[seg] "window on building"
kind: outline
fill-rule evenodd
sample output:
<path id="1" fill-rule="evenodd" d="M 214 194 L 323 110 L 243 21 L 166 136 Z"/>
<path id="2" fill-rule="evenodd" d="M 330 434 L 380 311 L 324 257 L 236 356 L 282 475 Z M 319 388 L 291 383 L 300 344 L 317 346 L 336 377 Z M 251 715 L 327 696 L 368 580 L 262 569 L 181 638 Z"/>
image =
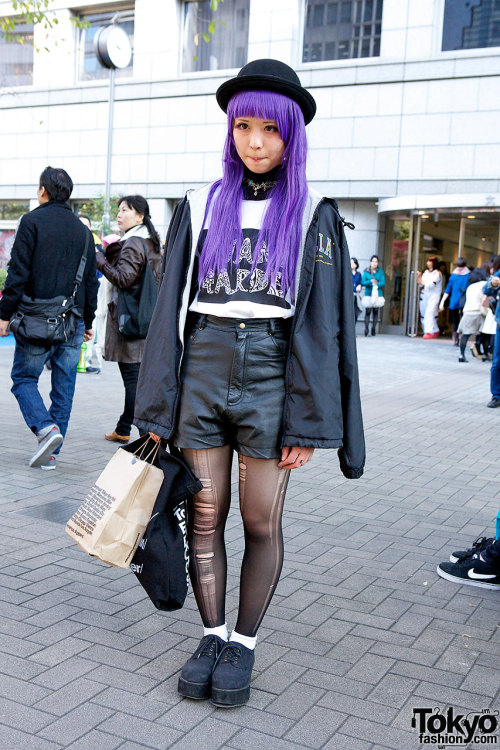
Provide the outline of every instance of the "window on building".
<path id="1" fill-rule="evenodd" d="M 380 56 L 380 43 L 383 0 L 339 0 L 335 2 L 327 2 L 316 0 L 306 0 L 306 5 L 303 50 L 303 62 L 369 57 Z"/>
<path id="2" fill-rule="evenodd" d="M 199 1 L 185 0 L 183 4 L 184 19 L 183 26 L 183 72 L 240 68 L 247 63 L 249 15 L 250 0 L 227 0 L 219 5 L 215 14 L 211 9 L 209 0 Z M 209 34 L 209 26 L 215 24 L 214 34 Z M 204 34 L 210 36 L 207 44 Z"/>
<path id="3" fill-rule="evenodd" d="M 6 41 L 4 37 L 0 37 L 0 87 L 32 85 L 33 81 L 33 24 L 16 24 L 15 30 L 12 32 L 16 37 L 20 37 L 23 41 Z"/>
<path id="4" fill-rule="evenodd" d="M 108 70 L 101 65 L 97 59 L 94 48 L 94 38 L 99 28 L 110 24 L 113 18 L 119 13 L 117 20 L 121 27 L 125 30 L 129 37 L 132 49 L 132 57 L 128 67 L 116 70 L 116 76 L 123 77 L 131 77 L 133 72 L 134 26 L 134 10 L 132 6 L 127 8 L 119 8 L 113 12 L 91 13 L 82 15 L 81 19 L 88 22 L 89 26 L 81 30 L 80 49 L 79 80 L 91 80 L 108 78 Z"/>
<path id="5" fill-rule="evenodd" d="M 451 50 L 481 48 L 500 46 L 500 0 L 445 0 L 442 46 L 442 51 Z"/>

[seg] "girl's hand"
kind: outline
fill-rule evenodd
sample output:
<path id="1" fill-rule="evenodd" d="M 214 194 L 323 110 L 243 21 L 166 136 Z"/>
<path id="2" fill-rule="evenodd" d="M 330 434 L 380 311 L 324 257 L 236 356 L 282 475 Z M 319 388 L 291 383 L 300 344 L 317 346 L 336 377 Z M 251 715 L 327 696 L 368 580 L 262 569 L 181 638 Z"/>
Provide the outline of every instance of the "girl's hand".
<path id="1" fill-rule="evenodd" d="M 289 469 L 299 468 L 309 462 L 314 452 L 314 448 L 304 447 L 284 447 L 282 450 L 282 455 L 281 460 L 278 465 L 280 468 Z"/>
<path id="2" fill-rule="evenodd" d="M 154 433 L 150 432 L 149 433 L 150 438 L 154 440 L 156 442 L 160 442 L 161 439 L 162 438 Z"/>

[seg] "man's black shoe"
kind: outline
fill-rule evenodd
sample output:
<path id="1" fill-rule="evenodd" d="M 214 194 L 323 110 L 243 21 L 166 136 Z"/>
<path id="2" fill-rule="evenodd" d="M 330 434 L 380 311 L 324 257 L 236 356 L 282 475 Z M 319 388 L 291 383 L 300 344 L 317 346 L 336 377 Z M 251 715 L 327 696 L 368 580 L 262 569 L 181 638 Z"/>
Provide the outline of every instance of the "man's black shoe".
<path id="1" fill-rule="evenodd" d="M 211 694 L 212 674 L 214 667 L 223 647 L 227 642 L 215 635 L 207 635 L 202 638 L 197 649 L 189 660 L 185 663 L 180 675 L 178 685 L 178 691 L 182 696 L 198 700 L 209 698 Z"/>
<path id="2" fill-rule="evenodd" d="M 254 650 L 250 649 L 235 641 L 229 641 L 223 647 L 212 675 L 212 690 L 211 699 L 213 704 L 219 707 L 234 707 L 246 704 L 249 698 L 251 677 L 255 659 Z"/>
<path id="3" fill-rule="evenodd" d="M 474 556 L 465 560 L 455 563 L 446 562 L 440 563 L 437 567 L 437 573 L 444 579 L 461 584 L 464 584 L 490 590 L 496 590 L 500 591 L 500 568 L 494 566 L 490 563 L 480 560 L 479 555 L 475 554 Z"/>
<path id="4" fill-rule="evenodd" d="M 495 408 L 500 407 L 500 398 L 492 398 L 490 402 L 487 405 L 487 407 L 491 408 Z"/>
<path id="5" fill-rule="evenodd" d="M 93 374 L 99 374 L 101 371 L 102 370 L 98 367 L 87 366 L 86 369 L 86 373 Z"/>
<path id="6" fill-rule="evenodd" d="M 480 554 L 482 550 L 491 544 L 495 540 L 492 538 L 480 537 L 475 540 L 470 548 L 466 550 L 454 551 L 450 556 L 450 562 L 454 563 L 462 561 L 472 557 L 475 554 Z"/>

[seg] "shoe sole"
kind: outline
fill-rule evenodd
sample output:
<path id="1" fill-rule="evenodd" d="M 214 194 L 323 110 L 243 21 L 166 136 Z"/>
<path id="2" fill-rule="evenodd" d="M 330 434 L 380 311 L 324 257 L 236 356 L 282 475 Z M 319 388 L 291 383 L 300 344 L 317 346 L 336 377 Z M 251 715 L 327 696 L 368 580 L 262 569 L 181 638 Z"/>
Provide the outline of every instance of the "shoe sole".
<path id="1" fill-rule="evenodd" d="M 204 700 L 210 698 L 211 694 L 211 683 L 197 683 L 191 682 L 179 677 L 178 686 L 178 693 L 184 697 L 196 700 Z"/>
<path id="2" fill-rule="evenodd" d="M 250 683 L 246 687 L 232 690 L 224 689 L 220 689 L 212 687 L 211 701 L 216 707 L 225 708 L 230 708 L 244 705 L 248 702 L 250 695 Z"/>
<path id="3" fill-rule="evenodd" d="M 35 467 L 39 467 L 47 461 L 55 448 L 62 444 L 63 440 L 63 437 L 61 433 L 56 433 L 48 439 L 45 445 L 36 452 L 29 462 L 29 466 L 33 468 Z"/>
<path id="4" fill-rule="evenodd" d="M 130 438 L 123 439 L 119 438 L 113 438 L 107 437 L 105 434 L 105 439 L 108 441 L 112 442 L 116 442 L 125 444 L 129 442 L 130 442 Z"/>
<path id="5" fill-rule="evenodd" d="M 469 585 L 477 587 L 484 589 L 495 590 L 500 590 L 500 584 L 495 584 L 489 583 L 482 581 L 477 581 L 469 579 L 465 579 L 460 577 L 454 576 L 443 571 L 438 566 L 437 571 L 438 575 L 444 579 L 457 583 L 462 584 Z"/>

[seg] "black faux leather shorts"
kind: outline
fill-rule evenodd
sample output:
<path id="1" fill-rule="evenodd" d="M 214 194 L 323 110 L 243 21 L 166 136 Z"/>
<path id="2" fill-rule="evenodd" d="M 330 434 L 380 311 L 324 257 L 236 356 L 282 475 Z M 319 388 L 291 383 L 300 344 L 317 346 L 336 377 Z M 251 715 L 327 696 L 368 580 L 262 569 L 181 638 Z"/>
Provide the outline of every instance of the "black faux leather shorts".
<path id="1" fill-rule="evenodd" d="M 189 315 L 185 351 L 181 380 L 182 384 L 178 425 L 174 440 L 178 448 L 203 449 L 230 445 L 240 454 L 256 458 L 281 458 L 282 417 L 285 392 L 284 379 L 286 358 L 289 340 L 290 319 L 249 319 L 241 320 L 202 315 Z"/>

